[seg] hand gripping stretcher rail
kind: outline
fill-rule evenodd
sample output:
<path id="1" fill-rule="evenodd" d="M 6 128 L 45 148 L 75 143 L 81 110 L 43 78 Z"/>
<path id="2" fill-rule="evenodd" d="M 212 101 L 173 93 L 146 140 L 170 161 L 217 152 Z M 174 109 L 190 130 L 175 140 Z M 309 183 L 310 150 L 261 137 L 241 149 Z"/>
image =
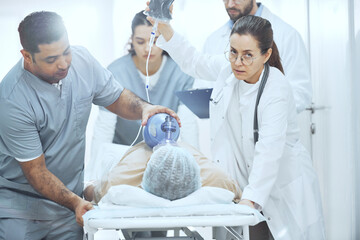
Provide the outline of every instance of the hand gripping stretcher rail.
<path id="1" fill-rule="evenodd" d="M 155 204 L 155 207 L 151 206 L 146 198 L 147 206 L 133 206 L 115 205 L 107 203 L 101 204 L 93 210 L 89 211 L 83 216 L 84 220 L 84 227 L 86 234 L 88 240 L 94 240 L 94 235 L 99 229 L 108 230 L 120 230 L 126 240 L 135 239 L 143 240 L 148 239 L 192 239 L 201 240 L 205 239 L 197 232 L 190 229 L 193 227 L 213 227 L 213 237 L 218 240 L 233 239 L 241 239 L 249 240 L 249 227 L 265 220 L 260 212 L 247 206 L 231 203 L 223 203 L 225 201 L 217 201 L 222 203 L 214 203 L 214 201 L 210 204 L 201 204 L 197 202 L 187 205 L 178 204 L 161 207 L 161 204 Z M 131 238 L 131 233 L 137 231 L 163 231 L 166 230 L 173 230 L 175 237 L 138 238 Z M 225 235 L 217 236 L 216 226 L 227 230 Z M 179 236 L 180 231 L 184 232 L 186 236 Z M 130 199 L 124 200 L 124 202 Z"/>

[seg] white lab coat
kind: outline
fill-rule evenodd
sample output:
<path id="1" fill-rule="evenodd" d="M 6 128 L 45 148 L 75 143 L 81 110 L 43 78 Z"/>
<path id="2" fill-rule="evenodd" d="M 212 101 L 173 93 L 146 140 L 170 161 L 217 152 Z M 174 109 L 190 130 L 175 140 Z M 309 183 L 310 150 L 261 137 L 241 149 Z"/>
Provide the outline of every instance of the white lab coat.
<path id="1" fill-rule="evenodd" d="M 278 17 L 270 12 L 263 4 L 263 8 L 261 16 L 269 21 L 273 27 L 274 40 L 278 48 L 285 74 L 292 87 L 298 113 L 311 106 L 312 96 L 312 91 L 309 61 L 307 51 L 300 35 L 295 29 Z M 225 50 L 228 50 L 229 46 L 229 39 L 231 30 L 228 23 L 224 25 L 209 36 L 204 45 L 203 52 L 212 55 L 223 54 Z"/>
<path id="2" fill-rule="evenodd" d="M 241 115 L 242 121 L 241 126 L 235 126 L 234 129 L 241 128 L 243 151 L 237 150 L 238 146 L 229 140 L 226 123 L 226 114 L 229 103 L 232 97 L 233 86 L 236 79 L 231 70 L 230 63 L 226 61 L 223 55 L 213 56 L 208 56 L 200 54 L 182 37 L 176 33 L 168 43 L 161 37 L 157 40 L 157 45 L 167 51 L 179 65 L 183 71 L 194 77 L 216 81 L 212 95 L 212 102 L 210 106 L 211 135 L 212 143 L 211 147 L 214 160 L 235 178 L 243 190 L 243 199 L 249 199 L 260 205 L 273 235 L 276 240 L 301 239 L 324 239 L 324 229 L 320 194 L 316 175 L 313 169 L 309 153 L 304 148 L 299 141 L 295 105 L 290 85 L 280 71 L 271 67 L 269 77 L 258 108 L 259 130 L 259 140 L 255 147 L 253 140 L 253 122 L 255 103 L 259 82 L 249 89 L 245 94 L 240 96 L 240 107 L 239 112 L 233 112 Z"/>

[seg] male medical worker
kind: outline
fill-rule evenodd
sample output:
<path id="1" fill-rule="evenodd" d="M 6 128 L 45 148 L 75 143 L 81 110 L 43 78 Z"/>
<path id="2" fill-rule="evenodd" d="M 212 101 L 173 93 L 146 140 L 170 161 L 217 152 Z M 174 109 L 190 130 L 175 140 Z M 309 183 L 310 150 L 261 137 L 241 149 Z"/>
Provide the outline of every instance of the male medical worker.
<path id="1" fill-rule="evenodd" d="M 120 85 L 114 78 L 111 73 L 100 65 L 84 47 L 70 46 L 66 29 L 60 16 L 55 13 L 42 11 L 30 14 L 21 22 L 18 29 L 22 46 L 21 52 L 23 57 L 10 71 L 0 84 L 0 239 L 22 240 L 27 239 L 83 239 L 82 215 L 92 208 L 92 204 L 82 198 L 85 143 L 85 131 L 92 103 L 103 106 L 122 117 L 129 119 L 141 119 L 144 126 L 149 117 L 159 112 L 165 112 L 180 120 L 173 111 L 164 107 L 148 104 Z"/>
<path id="2" fill-rule="evenodd" d="M 312 90 L 310 74 L 310 69 L 307 51 L 300 35 L 295 29 L 278 17 L 270 12 L 262 3 L 258 3 L 254 0 L 223 0 L 227 12 L 230 18 L 230 20 L 209 36 L 204 45 L 204 52 L 212 55 L 215 54 L 222 54 L 229 49 L 229 38 L 231 29 L 235 21 L 243 16 L 250 15 L 260 16 L 270 21 L 274 32 L 274 40 L 279 50 L 280 56 L 286 77 L 289 81 L 291 85 L 296 103 L 297 113 L 301 112 L 311 105 L 312 95 Z"/>

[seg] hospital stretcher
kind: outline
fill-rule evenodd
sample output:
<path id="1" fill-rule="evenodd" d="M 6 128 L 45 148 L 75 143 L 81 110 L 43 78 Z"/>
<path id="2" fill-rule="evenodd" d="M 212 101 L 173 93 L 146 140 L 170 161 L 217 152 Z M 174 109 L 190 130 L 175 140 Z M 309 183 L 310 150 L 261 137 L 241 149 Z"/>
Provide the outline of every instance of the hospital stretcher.
<path id="1" fill-rule="evenodd" d="M 161 199 L 139 188 L 123 185 L 111 187 L 95 209 L 87 212 L 83 217 L 84 221 L 84 228 L 88 240 L 94 240 L 95 234 L 98 230 L 120 230 L 126 240 L 132 240 L 131 233 L 139 231 L 160 231 L 169 230 L 174 231 L 174 237 L 152 238 L 150 239 L 184 239 L 203 240 L 204 238 L 197 232 L 192 230 L 192 228 L 203 227 L 212 227 L 214 239 L 221 240 L 225 240 L 224 233 L 230 240 L 242 239 L 249 240 L 249 227 L 266 220 L 260 212 L 247 206 L 231 203 L 234 197 L 233 193 L 224 189 L 204 187 L 190 195 L 180 200 L 172 201 Z M 108 160 L 113 158 L 107 155 L 113 151 L 106 151 L 107 156 L 101 158 Z M 179 236 L 180 231 L 185 233 L 187 237 Z M 94 167 L 94 173 L 98 172 L 99 167 Z M 150 238 L 136 238 L 134 239 L 145 240 Z M 95 175 L 92 179 L 98 179 Z M 120 154 L 111 154 L 117 156 Z"/>
<path id="2" fill-rule="evenodd" d="M 257 211 L 247 206 L 235 204 L 210 204 L 206 205 L 201 205 L 174 207 L 138 208 L 140 207 L 113 206 L 106 209 L 101 209 L 97 208 L 88 212 L 84 216 L 84 227 L 88 240 L 94 240 L 94 235 L 99 229 L 108 230 L 121 230 L 126 240 L 135 239 L 130 237 L 129 232 L 136 231 L 155 231 L 172 230 L 176 233 L 174 237 L 150 238 L 153 239 L 192 239 L 200 240 L 204 239 L 198 232 L 190 230 L 191 227 L 224 227 L 227 231 L 227 236 L 232 236 L 227 239 L 249 239 L 249 226 L 255 225 L 264 220 L 263 216 Z M 186 234 L 186 237 L 177 236 L 180 230 Z M 216 240 L 224 240 L 223 236 Z M 140 239 L 150 239 L 148 238 L 137 238 Z"/>

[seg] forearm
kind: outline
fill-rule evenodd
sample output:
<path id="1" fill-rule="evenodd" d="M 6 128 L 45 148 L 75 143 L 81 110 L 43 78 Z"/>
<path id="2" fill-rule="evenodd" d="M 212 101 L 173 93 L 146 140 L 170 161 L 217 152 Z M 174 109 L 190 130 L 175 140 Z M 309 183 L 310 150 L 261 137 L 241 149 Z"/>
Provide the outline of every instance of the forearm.
<path id="1" fill-rule="evenodd" d="M 24 162 L 20 163 L 20 164 L 25 175 L 31 186 L 38 192 L 45 197 L 53 201 L 74 211 L 76 207 L 81 200 L 81 198 L 72 192 L 54 175 L 46 168 L 44 154 L 37 159 L 28 162 Z"/>
<path id="2" fill-rule="evenodd" d="M 170 24 L 166 23 L 159 23 L 158 26 L 158 30 L 162 36 L 163 36 L 166 41 L 168 41 L 173 37 L 174 33 L 174 31 Z"/>
<path id="3" fill-rule="evenodd" d="M 130 120 L 135 120 L 142 119 L 141 125 L 144 126 L 146 125 L 148 119 L 152 116 L 158 113 L 166 113 L 175 118 L 181 127 L 180 120 L 176 113 L 172 110 L 162 106 L 158 105 L 153 105 L 140 98 L 127 89 L 124 89 L 119 98 L 112 104 L 106 108 L 110 111 L 118 115 L 123 118 Z"/>
<path id="4" fill-rule="evenodd" d="M 106 108 L 110 111 L 114 113 L 123 118 L 130 120 L 137 120 L 142 118 L 143 109 L 147 106 L 151 105 L 131 92 L 130 90 L 124 89 L 120 96 L 114 103 L 107 107 Z"/>
<path id="5" fill-rule="evenodd" d="M 169 41 L 165 41 L 165 39 L 162 35 L 157 39 L 156 45 L 168 53 L 171 57 L 179 66 L 183 72 L 191 76 L 196 79 L 202 79 L 210 81 L 216 81 L 223 68 L 229 64 L 223 55 L 210 55 L 204 54 L 199 51 L 183 36 L 178 33 L 174 33 L 173 37 Z"/>

